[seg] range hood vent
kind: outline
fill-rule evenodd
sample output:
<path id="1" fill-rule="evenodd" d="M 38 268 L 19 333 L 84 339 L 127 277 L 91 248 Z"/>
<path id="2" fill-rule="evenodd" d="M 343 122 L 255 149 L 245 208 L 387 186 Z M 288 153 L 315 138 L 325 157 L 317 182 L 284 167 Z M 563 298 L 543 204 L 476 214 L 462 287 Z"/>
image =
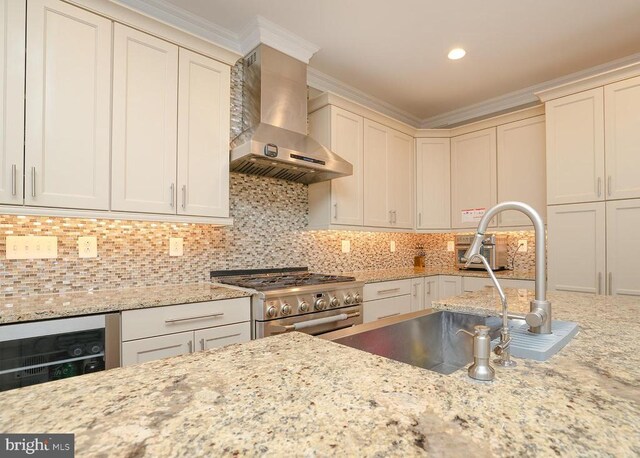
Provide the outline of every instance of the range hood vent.
<path id="1" fill-rule="evenodd" d="M 351 175 L 354 171 L 352 165 L 306 134 L 307 122 L 307 88 L 306 81 L 307 65 L 266 45 L 260 45 L 244 58 L 243 117 L 247 129 L 232 141 L 230 162 L 231 170 L 236 172 L 289 180 L 308 184 Z"/>

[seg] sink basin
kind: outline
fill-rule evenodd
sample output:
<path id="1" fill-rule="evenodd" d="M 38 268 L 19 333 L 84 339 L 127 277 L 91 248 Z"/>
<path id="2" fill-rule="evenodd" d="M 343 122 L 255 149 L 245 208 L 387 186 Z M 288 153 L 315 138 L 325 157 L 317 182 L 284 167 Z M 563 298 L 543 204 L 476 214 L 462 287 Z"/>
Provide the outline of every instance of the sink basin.
<path id="1" fill-rule="evenodd" d="M 429 309 L 397 317 L 392 317 L 326 334 L 321 337 L 340 344 L 443 374 L 450 374 L 470 364 L 473 359 L 473 339 L 464 333 L 456 334 L 459 329 L 464 329 L 472 332 L 475 325 L 483 324 L 491 327 L 491 338 L 498 337 L 501 320 L 496 317 L 484 317 Z"/>

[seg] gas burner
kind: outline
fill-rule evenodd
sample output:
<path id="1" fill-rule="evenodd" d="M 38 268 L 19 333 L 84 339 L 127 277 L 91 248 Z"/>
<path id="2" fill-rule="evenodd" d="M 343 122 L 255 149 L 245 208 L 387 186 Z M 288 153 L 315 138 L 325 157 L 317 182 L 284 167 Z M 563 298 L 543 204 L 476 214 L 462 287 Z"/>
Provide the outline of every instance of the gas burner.
<path id="1" fill-rule="evenodd" d="M 246 288 L 254 289 L 258 291 L 268 291 L 286 288 L 300 287 L 314 285 L 321 285 L 333 283 L 339 283 L 356 281 L 354 277 L 311 273 L 305 270 L 300 270 L 294 269 L 286 271 L 282 269 L 264 269 L 266 270 L 246 271 L 215 271 L 211 272 L 211 278 L 226 284 Z"/>

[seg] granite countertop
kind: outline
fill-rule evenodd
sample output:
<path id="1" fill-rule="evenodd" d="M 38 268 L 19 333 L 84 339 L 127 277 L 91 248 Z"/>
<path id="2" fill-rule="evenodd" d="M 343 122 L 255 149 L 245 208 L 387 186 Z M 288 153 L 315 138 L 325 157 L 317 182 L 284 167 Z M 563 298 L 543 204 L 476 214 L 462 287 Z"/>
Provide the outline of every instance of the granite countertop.
<path id="1" fill-rule="evenodd" d="M 558 354 L 546 362 L 518 360 L 516 368 L 498 368 L 494 383 L 472 381 L 462 369 L 448 376 L 396 362 L 303 334 L 292 333 L 212 350 L 0 393 L 2 432 L 75 432 L 77 456 L 216 456 L 220 455 L 393 456 L 437 455 L 456 456 L 636 456 L 640 453 L 640 299 L 550 292 L 556 318 L 579 321 L 580 333 Z M 492 288 L 441 302 L 438 307 L 485 314 L 493 313 L 499 304 Z M 509 289 L 509 297 L 516 310 L 528 299 Z"/>
<path id="2" fill-rule="evenodd" d="M 483 270 L 460 270 L 456 268 L 436 267 L 415 268 L 410 268 L 387 269 L 373 270 L 368 270 L 340 273 L 343 275 L 355 276 L 356 280 L 371 283 L 396 280 L 443 275 L 471 277 L 482 277 L 489 278 L 487 272 Z M 535 270 L 503 270 L 494 272 L 498 279 L 535 280 Z"/>
<path id="3" fill-rule="evenodd" d="M 4 324 L 38 320 L 76 316 L 169 305 L 245 297 L 250 296 L 246 292 L 235 289 L 217 286 L 210 283 L 193 283 L 195 284 L 164 285 L 145 287 L 128 288 L 90 292 L 77 292 L 23 296 L 0 299 L 0 324 Z"/>

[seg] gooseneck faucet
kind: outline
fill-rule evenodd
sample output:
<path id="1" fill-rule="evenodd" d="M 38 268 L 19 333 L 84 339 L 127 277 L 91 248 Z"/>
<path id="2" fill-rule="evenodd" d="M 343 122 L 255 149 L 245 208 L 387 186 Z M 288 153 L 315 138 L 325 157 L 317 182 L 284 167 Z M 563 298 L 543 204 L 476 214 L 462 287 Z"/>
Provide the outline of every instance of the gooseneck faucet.
<path id="1" fill-rule="evenodd" d="M 464 256 L 464 260 L 468 261 L 476 257 L 480 252 L 485 233 L 491 220 L 499 213 L 509 210 L 515 210 L 524 213 L 532 221 L 535 232 L 535 298 L 530 303 L 530 311 L 525 317 L 530 332 L 538 334 L 552 334 L 552 309 L 551 304 L 546 298 L 546 268 L 545 245 L 545 233 L 544 224 L 541 217 L 537 211 L 529 205 L 521 202 L 507 201 L 496 205 L 488 210 L 480 220 L 475 237 Z"/>

